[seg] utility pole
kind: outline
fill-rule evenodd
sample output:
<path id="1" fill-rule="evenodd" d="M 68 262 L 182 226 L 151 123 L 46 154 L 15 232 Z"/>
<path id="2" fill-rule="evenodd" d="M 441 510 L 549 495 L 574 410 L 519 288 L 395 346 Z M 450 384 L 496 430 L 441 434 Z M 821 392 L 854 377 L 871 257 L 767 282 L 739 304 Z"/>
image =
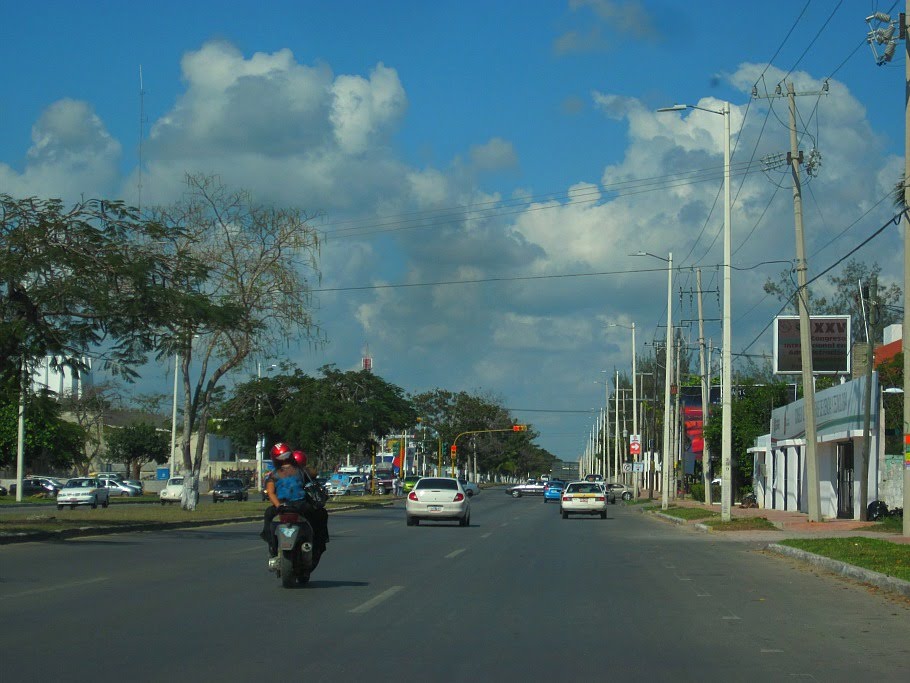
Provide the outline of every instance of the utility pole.
<path id="1" fill-rule="evenodd" d="M 870 431 L 872 390 L 872 379 L 874 363 L 874 345 L 876 337 L 876 328 L 878 320 L 877 276 L 873 273 L 868 290 L 867 304 L 866 335 L 868 348 L 867 353 L 867 365 L 865 374 L 864 401 L 864 416 L 863 439 L 860 497 L 860 520 L 867 521 L 869 465 L 871 455 L 871 435 Z M 879 432 L 877 443 L 881 437 Z"/>
<path id="2" fill-rule="evenodd" d="M 808 308 L 807 272 L 808 268 L 806 256 L 801 203 L 801 186 L 799 165 L 801 160 L 797 141 L 795 92 L 793 82 L 787 82 L 790 120 L 790 148 L 789 159 L 792 171 L 796 248 L 797 257 L 798 299 L 800 322 L 800 341 L 804 395 L 804 401 L 808 498 L 808 521 L 821 522 L 820 487 L 817 457 L 815 399 L 812 365 L 811 324 Z"/>
<path id="3" fill-rule="evenodd" d="M 614 446 L 614 462 L 615 470 L 617 473 L 620 471 L 619 466 L 619 373 L 616 369 L 615 374 L 614 411 L 615 413 Z"/>
<path id="4" fill-rule="evenodd" d="M 676 390 L 674 415 L 673 420 L 674 436 L 673 440 L 674 448 L 674 452 L 673 456 L 674 466 L 673 488 L 672 491 L 674 500 L 677 496 L 678 485 L 675 473 L 675 465 L 680 462 L 681 445 L 680 412 L 680 371 L 681 337 L 677 337 L 676 342 L 677 347 L 675 355 Z M 682 475 L 682 468 L 680 474 Z"/>
<path id="5" fill-rule="evenodd" d="M 709 388 L 709 380 L 706 370 L 705 345 L 703 319 L 701 268 L 696 270 L 697 301 L 699 324 L 699 339 L 698 337 L 701 384 L 702 426 L 702 433 L 704 437 L 704 428 L 708 418 L 708 411 L 710 403 Z M 712 502 L 710 463 L 710 457 L 707 440 L 703 438 L 702 464 L 703 476 L 703 482 L 705 493 L 705 503 L 710 506 Z"/>

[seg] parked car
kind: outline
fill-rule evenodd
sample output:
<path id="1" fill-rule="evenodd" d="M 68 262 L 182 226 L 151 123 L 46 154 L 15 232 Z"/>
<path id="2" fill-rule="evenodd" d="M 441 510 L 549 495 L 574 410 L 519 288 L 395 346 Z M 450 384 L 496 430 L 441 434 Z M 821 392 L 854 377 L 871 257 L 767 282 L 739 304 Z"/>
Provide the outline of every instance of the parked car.
<path id="1" fill-rule="evenodd" d="M 528 479 L 524 484 L 520 484 L 507 489 L 506 492 L 510 495 L 516 498 L 526 495 L 542 495 L 546 482 L 532 479 Z"/>
<path id="2" fill-rule="evenodd" d="M 565 486 L 565 482 L 561 480 L 550 480 L 544 485 L 543 498 L 544 503 L 548 503 L 552 500 L 559 501 Z"/>
<path id="3" fill-rule="evenodd" d="M 28 477 L 23 479 L 22 497 L 27 497 L 34 496 L 55 497 L 64 484 L 58 480 L 48 477 Z M 9 490 L 9 494 L 15 496 L 17 492 L 17 483 L 11 483 Z"/>
<path id="4" fill-rule="evenodd" d="M 595 482 L 581 481 L 568 483 L 563 491 L 560 501 L 560 511 L 563 519 L 568 519 L 570 514 L 586 514 L 591 515 L 598 514 L 603 519 L 607 519 L 607 505 L 605 492 L 601 485 Z"/>
<path id="5" fill-rule="evenodd" d="M 409 475 L 404 478 L 402 487 L 405 494 L 409 493 L 414 487 L 421 477 L 417 475 Z"/>
<path id="6" fill-rule="evenodd" d="M 4 496 L 8 495 L 8 492 L 6 488 L 2 485 L 0 485 L 0 496 Z"/>
<path id="7" fill-rule="evenodd" d="M 617 483 L 607 483 L 606 488 L 608 493 L 612 494 L 611 503 L 615 503 L 618 498 L 624 501 L 632 500 L 633 495 L 631 488 L 623 484 Z"/>
<path id="8" fill-rule="evenodd" d="M 72 510 L 78 505 L 90 505 L 94 510 L 100 504 L 103 508 L 107 508 L 109 504 L 109 490 L 103 481 L 95 478 L 87 477 L 69 479 L 57 495 L 57 509 L 62 510 L 65 505 L 69 505 Z"/>
<path id="9" fill-rule="evenodd" d="M 418 526 L 421 520 L 451 520 L 458 521 L 460 526 L 470 526 L 470 498 L 465 492 L 457 478 L 444 477 L 422 477 L 408 494 L 406 498 L 406 521 L 408 526 Z"/>
<path id="10" fill-rule="evenodd" d="M 161 504 L 179 502 L 182 500 L 184 488 L 184 477 L 173 477 L 168 480 L 164 488 L 160 491 L 159 496 Z"/>
<path id="11" fill-rule="evenodd" d="M 140 495 L 144 495 L 144 484 L 141 480 L 135 479 L 124 479 L 123 482 L 138 489 L 139 489 Z"/>
<path id="12" fill-rule="evenodd" d="M 463 489 L 468 497 L 471 497 L 476 494 L 479 494 L 481 491 L 480 487 L 475 483 L 469 481 L 465 479 L 460 479 L 459 481 Z"/>
<path id="13" fill-rule="evenodd" d="M 213 488 L 212 492 L 213 502 L 222 502 L 228 500 L 235 500 L 239 502 L 248 500 L 248 493 L 242 480 L 235 478 L 226 478 L 218 481 Z"/>
<path id="14" fill-rule="evenodd" d="M 140 495 L 140 489 L 119 480 L 111 479 L 97 478 L 101 485 L 107 488 L 110 496 L 122 496 L 135 497 Z"/>
<path id="15" fill-rule="evenodd" d="M 113 472 L 101 472 L 94 475 L 97 479 L 113 479 L 119 481 L 123 481 L 123 478 L 121 474 Z"/>

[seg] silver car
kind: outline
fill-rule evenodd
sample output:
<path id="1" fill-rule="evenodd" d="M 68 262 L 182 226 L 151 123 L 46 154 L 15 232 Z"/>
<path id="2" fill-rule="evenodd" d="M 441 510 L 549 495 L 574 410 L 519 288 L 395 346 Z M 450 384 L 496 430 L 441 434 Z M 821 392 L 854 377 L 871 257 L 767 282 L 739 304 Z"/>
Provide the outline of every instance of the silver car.
<path id="1" fill-rule="evenodd" d="M 632 490 L 626 485 L 618 483 L 607 483 L 606 487 L 608 494 L 612 494 L 610 502 L 614 503 L 619 499 L 626 501 L 631 500 L 633 496 Z"/>
<path id="2" fill-rule="evenodd" d="M 133 497 L 141 495 L 140 489 L 125 482 L 113 479 L 99 479 L 100 484 L 107 488 L 110 496 L 124 496 Z"/>

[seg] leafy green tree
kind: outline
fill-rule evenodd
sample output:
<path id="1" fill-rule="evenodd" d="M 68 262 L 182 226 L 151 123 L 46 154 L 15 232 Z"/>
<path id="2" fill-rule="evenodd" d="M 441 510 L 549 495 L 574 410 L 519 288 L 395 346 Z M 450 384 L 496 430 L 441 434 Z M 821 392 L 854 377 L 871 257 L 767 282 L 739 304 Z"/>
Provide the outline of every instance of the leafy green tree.
<path id="1" fill-rule="evenodd" d="M 70 472 L 74 466 L 75 456 L 82 451 L 86 433 L 79 425 L 63 420 L 61 416 L 61 407 L 48 391 L 37 394 L 28 395 L 25 407 L 25 460 L 27 471 L 33 473 Z M 8 391 L 0 402 L 0 467 L 9 467 L 15 464 L 17 455 L 18 395 Z"/>
<path id="2" fill-rule="evenodd" d="M 123 427 L 109 430 L 107 440 L 107 455 L 110 460 L 124 464 L 125 470 L 137 479 L 142 465 L 153 461 L 160 464 L 168 461 L 170 446 L 170 437 L 168 433 L 147 422 L 136 422 Z"/>
<path id="3" fill-rule="evenodd" d="M 771 412 L 789 401 L 787 384 L 780 382 L 769 384 L 751 384 L 750 380 L 738 379 L 736 383 L 737 389 L 732 398 L 731 407 L 732 442 L 731 443 L 733 487 L 734 492 L 740 487 L 751 484 L 753 471 L 753 455 L 746 450 L 754 445 L 756 437 L 768 433 L 770 426 Z M 711 419 L 706 423 L 704 433 L 709 445 L 715 472 L 720 472 L 720 462 L 722 431 L 721 408 L 713 405 Z"/>

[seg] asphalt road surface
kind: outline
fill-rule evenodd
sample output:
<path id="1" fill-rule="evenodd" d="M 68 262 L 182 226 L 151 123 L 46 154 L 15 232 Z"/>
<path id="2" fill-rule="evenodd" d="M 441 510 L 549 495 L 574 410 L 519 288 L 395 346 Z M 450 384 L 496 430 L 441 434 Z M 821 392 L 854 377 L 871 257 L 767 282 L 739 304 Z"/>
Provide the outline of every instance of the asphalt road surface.
<path id="1" fill-rule="evenodd" d="M 88 681 L 236 680 L 395 681 L 598 681 L 620 676 L 663 681 L 910 680 L 910 607 L 907 602 L 758 550 L 756 545 L 720 540 L 659 521 L 620 505 L 610 507 L 610 518 L 560 518 L 557 505 L 532 496 L 515 499 L 491 489 L 474 498 L 470 528 L 444 523 L 406 527 L 403 506 L 331 514 L 329 548 L 308 586 L 287 591 L 266 568 L 266 551 L 254 523 L 189 530 L 89 537 L 59 542 L 0 546 L 0 679 Z"/>

